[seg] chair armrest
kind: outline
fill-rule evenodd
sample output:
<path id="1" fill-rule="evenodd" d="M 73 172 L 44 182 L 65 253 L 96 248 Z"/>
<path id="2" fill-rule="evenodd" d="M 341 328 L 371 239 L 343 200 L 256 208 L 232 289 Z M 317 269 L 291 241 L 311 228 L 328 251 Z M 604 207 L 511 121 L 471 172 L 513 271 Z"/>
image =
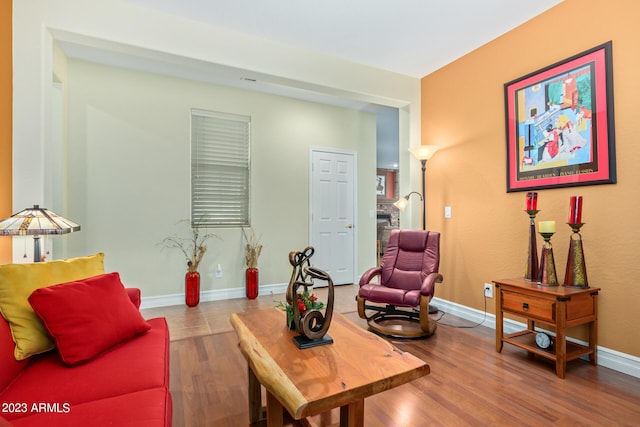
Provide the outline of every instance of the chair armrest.
<path id="1" fill-rule="evenodd" d="M 379 267 L 373 267 L 368 270 L 362 275 L 360 279 L 359 284 L 360 287 L 369 283 L 370 283 L 371 280 L 377 276 L 381 275 L 382 269 L 382 268 L 378 266 Z"/>
<path id="2" fill-rule="evenodd" d="M 139 288 L 125 288 L 126 291 L 133 304 L 139 309 L 141 304 L 141 292 Z"/>
<path id="3" fill-rule="evenodd" d="M 435 283 L 442 283 L 443 277 L 441 274 L 433 272 L 426 276 L 424 280 L 421 287 L 421 294 L 427 296 L 434 296 L 434 291 Z"/>

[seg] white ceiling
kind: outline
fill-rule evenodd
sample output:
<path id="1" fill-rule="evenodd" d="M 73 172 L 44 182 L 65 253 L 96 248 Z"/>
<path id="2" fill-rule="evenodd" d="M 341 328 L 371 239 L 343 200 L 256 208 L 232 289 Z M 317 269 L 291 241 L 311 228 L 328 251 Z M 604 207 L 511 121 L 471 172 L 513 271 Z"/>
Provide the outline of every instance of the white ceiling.
<path id="1" fill-rule="evenodd" d="M 472 51 L 561 2 L 563 0 L 179 0 L 127 0 L 133 4 L 154 9 L 212 25 L 293 46 L 338 57 L 362 64 L 406 75 L 420 78 Z"/>
<path id="2" fill-rule="evenodd" d="M 123 0 L 131 4 L 232 31 L 327 55 L 416 78 L 423 77 L 498 37 L 557 4 L 563 0 L 179 0 Z M 312 85 L 251 72 L 251 79 L 245 79 L 246 71 L 227 66 L 144 49 L 57 30 L 51 30 L 62 50 L 70 57 L 144 71 L 253 90 L 377 113 L 378 120 L 378 168 L 397 168 L 398 156 L 397 132 L 398 112 L 393 102 L 379 105 L 333 88 L 317 88 Z M 387 135 L 389 129 L 397 129 L 393 135 Z"/>

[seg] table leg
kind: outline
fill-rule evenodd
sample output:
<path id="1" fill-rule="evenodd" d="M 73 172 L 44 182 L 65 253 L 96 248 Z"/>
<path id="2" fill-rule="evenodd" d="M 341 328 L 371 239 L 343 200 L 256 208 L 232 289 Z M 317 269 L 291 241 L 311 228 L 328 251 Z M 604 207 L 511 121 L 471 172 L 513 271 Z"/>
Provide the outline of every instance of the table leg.
<path id="1" fill-rule="evenodd" d="M 597 293 L 592 295 L 593 300 L 594 314 L 594 319 L 589 325 L 589 347 L 591 351 L 589 358 L 590 362 L 593 366 L 597 366 L 597 321 L 598 317 L 597 310 Z"/>
<path id="2" fill-rule="evenodd" d="M 501 291 L 500 287 L 496 284 L 495 291 L 496 301 L 496 305 L 495 309 L 496 311 L 496 318 L 495 322 L 496 328 L 496 352 L 501 352 L 503 345 L 503 314 L 501 306 Z"/>
<path id="3" fill-rule="evenodd" d="M 248 369 L 248 393 L 249 415 L 249 419 L 250 423 L 256 422 L 262 419 L 262 415 L 261 386 L 259 381 L 250 367 Z"/>
<path id="4" fill-rule="evenodd" d="M 535 323 L 533 320 L 527 319 L 527 329 L 530 331 L 535 332 Z M 532 359 L 536 356 L 531 351 L 527 351 L 527 357 L 530 359 Z"/>
<path id="5" fill-rule="evenodd" d="M 340 408 L 340 427 L 364 427 L 364 398 L 359 400 L 351 403 Z"/>
<path id="6" fill-rule="evenodd" d="M 567 359 L 566 352 L 566 305 L 565 301 L 558 301 L 556 307 L 556 350 L 555 348 L 556 356 L 556 373 L 559 378 L 564 379 L 565 375 Z"/>
<path id="7" fill-rule="evenodd" d="M 277 399 L 267 390 L 267 427 L 282 427 L 284 422 L 284 408 Z"/>

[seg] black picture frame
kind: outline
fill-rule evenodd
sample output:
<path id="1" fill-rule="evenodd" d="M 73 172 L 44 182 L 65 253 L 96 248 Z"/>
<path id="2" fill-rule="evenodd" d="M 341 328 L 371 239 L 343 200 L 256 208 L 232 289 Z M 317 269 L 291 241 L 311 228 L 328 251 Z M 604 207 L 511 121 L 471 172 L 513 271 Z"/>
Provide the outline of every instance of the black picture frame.
<path id="1" fill-rule="evenodd" d="M 506 128 L 507 178 L 507 192 L 525 191 L 573 186 L 616 183 L 615 135 L 613 93 L 612 42 L 610 41 L 504 84 Z"/>

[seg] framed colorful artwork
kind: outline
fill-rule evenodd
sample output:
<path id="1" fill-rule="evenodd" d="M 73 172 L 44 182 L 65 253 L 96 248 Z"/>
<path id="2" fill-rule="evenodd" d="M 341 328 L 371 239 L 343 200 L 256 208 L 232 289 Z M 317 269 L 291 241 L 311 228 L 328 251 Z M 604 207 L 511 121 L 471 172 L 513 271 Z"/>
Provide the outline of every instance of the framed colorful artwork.
<path id="1" fill-rule="evenodd" d="M 507 152 L 507 192 L 585 185 L 616 183 L 616 175 L 612 69 L 612 43 L 608 42 L 594 48 L 505 84 L 504 88 L 505 96 Z"/>

